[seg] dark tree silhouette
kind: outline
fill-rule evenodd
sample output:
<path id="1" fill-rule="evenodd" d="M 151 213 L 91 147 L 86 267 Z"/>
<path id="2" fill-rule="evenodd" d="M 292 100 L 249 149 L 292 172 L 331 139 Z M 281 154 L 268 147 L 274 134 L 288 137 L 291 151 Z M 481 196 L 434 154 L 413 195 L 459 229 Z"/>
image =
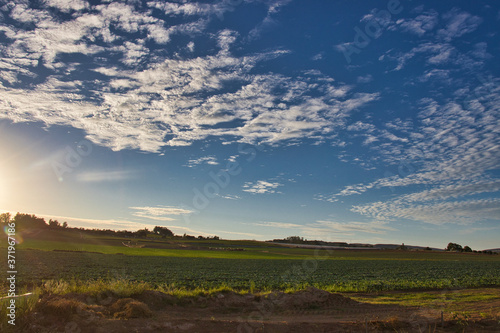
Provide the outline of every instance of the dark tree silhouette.
<path id="1" fill-rule="evenodd" d="M 173 237 L 174 235 L 172 231 L 166 227 L 156 226 L 155 227 L 153 230 L 154 233 L 161 236 L 168 237 Z"/>
<path id="2" fill-rule="evenodd" d="M 50 219 L 49 222 L 49 227 L 53 228 L 57 228 L 61 226 L 59 222 L 56 220 L 54 220 Z"/>
<path id="3" fill-rule="evenodd" d="M 45 228 L 48 226 L 43 218 L 36 217 L 35 215 L 17 213 L 13 219 L 12 221 L 16 223 L 16 228 L 20 230 L 23 229 L 36 229 Z"/>
<path id="4" fill-rule="evenodd" d="M 445 250 L 448 251 L 455 251 L 462 252 L 464 250 L 461 245 L 460 245 L 456 243 L 452 243 L 450 242 Z"/>
<path id="5" fill-rule="evenodd" d="M 288 243 L 302 243 L 304 242 L 304 238 L 299 236 L 290 236 L 285 239 Z"/>
<path id="6" fill-rule="evenodd" d="M 137 231 L 134 233 L 136 237 L 143 238 L 147 237 L 148 233 L 150 233 L 148 229 L 146 227 L 145 229 L 141 229 Z"/>

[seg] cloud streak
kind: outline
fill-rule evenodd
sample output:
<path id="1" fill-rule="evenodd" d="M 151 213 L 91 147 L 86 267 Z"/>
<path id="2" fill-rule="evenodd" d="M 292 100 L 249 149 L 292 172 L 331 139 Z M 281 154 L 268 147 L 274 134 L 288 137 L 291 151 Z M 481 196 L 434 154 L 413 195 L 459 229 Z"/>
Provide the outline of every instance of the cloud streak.
<path id="1" fill-rule="evenodd" d="M 384 202 L 377 202 L 353 207 L 352 211 L 374 218 L 388 221 L 393 220 L 404 219 L 439 225 L 448 223 L 457 224 L 472 224 L 480 221 L 492 219 L 498 220 L 500 213 L 500 199 L 480 199 L 476 200 L 471 200 L 448 202 L 444 202 L 431 204 L 427 203 L 423 204 L 408 204 L 399 200 Z"/>
<path id="2" fill-rule="evenodd" d="M 256 182 L 246 182 L 243 186 L 243 190 L 244 192 L 248 192 L 254 194 L 279 193 L 281 193 L 282 192 L 275 190 L 279 187 L 284 185 L 283 184 L 276 182 L 269 182 L 264 180 L 260 180 Z"/>
<path id="3" fill-rule="evenodd" d="M 81 227 L 90 229 L 98 227 L 100 229 L 124 230 L 133 231 L 137 231 L 137 230 L 151 227 L 151 225 L 146 223 L 130 221 L 118 219 L 90 219 L 73 217 L 61 216 L 42 214 L 35 214 L 38 216 L 46 219 L 47 220 L 52 219 L 57 220 L 60 222 L 68 222 L 69 227 Z"/>
<path id="4" fill-rule="evenodd" d="M 185 209 L 176 207 L 166 206 L 157 206 L 155 207 L 146 206 L 142 207 L 128 207 L 136 212 L 131 215 L 138 217 L 143 218 L 160 221 L 172 221 L 177 220 L 170 216 L 184 215 L 192 213 L 192 211 Z"/>
<path id="5" fill-rule="evenodd" d="M 122 181 L 130 179 L 135 177 L 135 173 L 131 171 L 121 170 L 115 170 L 113 171 L 90 171 L 82 172 L 77 175 L 77 181 L 82 182 L 105 182 Z"/>
<path id="6" fill-rule="evenodd" d="M 218 165 L 217 158 L 214 156 L 207 156 L 205 157 L 201 157 L 197 159 L 193 159 L 189 160 L 187 166 L 189 167 L 193 167 L 201 164 L 214 165 Z"/>
<path id="7" fill-rule="evenodd" d="M 361 233 L 374 234 L 384 234 L 391 231 L 396 231 L 396 229 L 387 225 L 388 221 L 375 220 L 368 222 L 363 222 L 353 221 L 343 222 L 327 220 L 319 220 L 314 222 L 304 224 L 300 224 L 279 222 L 260 222 L 254 223 L 254 225 L 267 228 L 288 229 L 292 229 L 294 230 L 289 232 L 311 236 L 316 236 L 320 235 L 323 237 L 326 235 L 337 235 L 350 236 Z"/>

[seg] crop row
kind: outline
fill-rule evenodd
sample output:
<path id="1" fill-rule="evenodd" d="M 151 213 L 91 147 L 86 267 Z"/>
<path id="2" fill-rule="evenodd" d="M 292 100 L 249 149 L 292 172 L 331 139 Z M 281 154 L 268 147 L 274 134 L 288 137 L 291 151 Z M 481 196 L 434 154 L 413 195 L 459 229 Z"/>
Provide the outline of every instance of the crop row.
<path id="1" fill-rule="evenodd" d="M 123 279 L 133 281 L 143 281 L 156 285 L 167 285 L 173 287 L 190 289 L 199 288 L 212 288 L 225 285 L 235 289 L 248 289 L 250 285 L 257 290 L 281 290 L 311 285 L 332 291 L 354 291 L 458 288 L 500 285 L 500 261 L 489 262 L 473 261 L 377 260 L 283 260 L 261 259 L 225 259 L 127 256 L 89 253 L 71 253 L 31 250 L 21 250 L 18 254 L 18 282 L 20 286 L 33 283 L 38 284 L 45 280 L 62 279 L 66 280 L 79 279 L 85 280 L 100 279 Z M 6 266 L 0 259 L 0 265 Z"/>

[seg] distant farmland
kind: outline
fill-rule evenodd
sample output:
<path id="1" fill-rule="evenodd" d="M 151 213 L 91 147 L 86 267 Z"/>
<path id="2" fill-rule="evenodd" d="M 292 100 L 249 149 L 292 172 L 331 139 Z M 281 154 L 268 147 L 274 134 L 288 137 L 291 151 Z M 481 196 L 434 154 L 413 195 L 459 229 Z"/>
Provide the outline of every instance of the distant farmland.
<path id="1" fill-rule="evenodd" d="M 18 246 L 18 277 L 20 285 L 38 285 L 48 280 L 73 280 L 122 279 L 186 289 L 211 288 L 225 286 L 238 290 L 252 288 L 258 290 L 277 290 L 298 289 L 313 286 L 330 291 L 355 292 L 397 290 L 463 288 L 500 285 L 500 256 L 494 255 L 416 251 L 326 250 L 283 247 L 267 243 L 251 241 L 206 241 L 174 239 L 146 238 L 139 241 L 145 248 L 132 248 L 123 246 L 122 242 L 128 240 L 117 237 L 83 236 L 69 231 L 47 232 L 28 239 Z M 1 257 L 0 264 L 5 265 L 6 258 Z M 237 248 L 241 251 L 226 251 Z"/>

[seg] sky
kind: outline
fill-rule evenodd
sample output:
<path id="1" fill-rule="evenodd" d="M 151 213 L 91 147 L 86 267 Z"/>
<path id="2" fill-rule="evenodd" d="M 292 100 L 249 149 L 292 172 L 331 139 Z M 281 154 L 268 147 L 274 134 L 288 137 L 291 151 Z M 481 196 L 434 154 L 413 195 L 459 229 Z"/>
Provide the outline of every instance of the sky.
<path id="1" fill-rule="evenodd" d="M 97 1 L 67 0 L 11 1 L 0 2 L 0 211 L 28 213 L 69 222 L 69 226 L 129 230 L 167 226 L 176 234 L 217 235 L 222 238 L 267 240 L 295 235 L 307 238 L 355 243 L 398 243 L 445 248 L 450 241 L 479 250 L 500 247 L 500 3 L 493 1 L 356 1 L 242 0 L 193 1 Z"/>

